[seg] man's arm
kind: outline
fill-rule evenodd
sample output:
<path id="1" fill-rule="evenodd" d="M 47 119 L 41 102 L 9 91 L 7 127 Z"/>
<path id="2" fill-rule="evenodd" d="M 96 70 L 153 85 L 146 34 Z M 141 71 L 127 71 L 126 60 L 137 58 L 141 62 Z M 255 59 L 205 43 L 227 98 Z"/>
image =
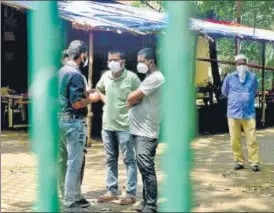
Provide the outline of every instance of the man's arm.
<path id="1" fill-rule="evenodd" d="M 130 106 L 131 104 L 131 106 L 136 104 L 140 102 L 143 98 L 145 96 L 143 92 L 139 89 L 138 89 L 141 83 L 141 82 L 138 76 L 134 74 L 134 76 L 132 80 L 133 80 L 132 87 L 134 91 L 133 92 L 129 94 L 127 102 L 129 103 L 126 105 Z"/>
<path id="2" fill-rule="evenodd" d="M 90 104 L 94 102 L 98 102 L 100 99 L 100 97 L 98 93 L 96 91 L 95 93 L 89 94 L 88 98 L 83 98 L 79 101 L 72 104 L 72 107 L 75 109 L 80 109 L 85 107 Z"/>
<path id="3" fill-rule="evenodd" d="M 139 88 L 137 89 L 133 92 L 129 94 L 128 99 L 127 98 L 128 105 L 132 105 L 131 106 L 136 104 L 140 102 L 138 101 L 141 101 L 145 95 Z"/>
<path id="4" fill-rule="evenodd" d="M 161 74 L 162 75 L 151 76 L 147 77 L 141 84 L 140 87 L 133 92 L 128 96 L 128 101 L 127 99 L 128 105 L 132 105 L 136 104 L 144 98 L 144 97 L 149 95 L 156 91 L 159 87 L 160 88 L 165 81 L 165 79 L 163 75 Z"/>
<path id="5" fill-rule="evenodd" d="M 230 75 L 227 75 L 224 80 L 223 82 L 222 89 L 222 94 L 227 97 L 228 97 L 229 90 L 228 81 L 228 76 Z"/>
<path id="6" fill-rule="evenodd" d="M 83 98 L 86 91 L 85 88 L 85 83 L 81 75 L 74 75 L 71 80 L 71 84 L 69 87 L 70 101 L 74 109 L 80 109 L 85 107 L 89 104 L 93 102 L 96 102 L 100 100 L 98 93 L 94 92 L 96 93 L 88 94 L 90 95 L 86 98 Z"/>
<path id="7" fill-rule="evenodd" d="M 104 92 L 105 94 L 105 88 L 104 77 L 105 75 L 103 74 L 100 79 L 96 86 L 96 90 L 99 95 L 100 99 L 104 104 L 105 102 L 105 97 Z"/>

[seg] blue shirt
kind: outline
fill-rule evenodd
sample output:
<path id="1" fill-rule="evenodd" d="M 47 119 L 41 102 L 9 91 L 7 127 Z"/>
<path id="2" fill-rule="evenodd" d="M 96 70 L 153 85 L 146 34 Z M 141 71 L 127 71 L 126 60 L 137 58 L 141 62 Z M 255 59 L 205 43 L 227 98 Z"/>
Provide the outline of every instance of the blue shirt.
<path id="1" fill-rule="evenodd" d="M 59 97 L 60 109 L 60 113 L 66 114 L 75 115 L 86 117 L 87 113 L 87 107 L 79 109 L 73 109 L 72 104 L 77 102 L 81 100 L 82 98 L 86 98 L 85 96 L 86 86 L 85 82 L 84 77 L 79 69 L 73 66 L 69 65 L 65 65 L 60 69 L 59 74 Z"/>
<path id="2" fill-rule="evenodd" d="M 255 100 L 257 89 L 257 81 L 256 74 L 249 72 L 246 73 L 246 77 L 243 83 L 239 82 L 239 77 L 236 71 L 235 71 L 225 77 L 222 87 L 222 93 L 228 98 L 227 115 L 228 118 L 241 119 L 250 119 L 255 118 Z"/>

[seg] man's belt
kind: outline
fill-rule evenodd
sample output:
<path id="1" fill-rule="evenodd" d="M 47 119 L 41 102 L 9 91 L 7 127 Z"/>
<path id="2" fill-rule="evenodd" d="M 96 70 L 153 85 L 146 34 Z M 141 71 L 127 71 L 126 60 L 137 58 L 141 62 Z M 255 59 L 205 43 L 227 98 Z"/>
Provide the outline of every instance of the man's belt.
<path id="1" fill-rule="evenodd" d="M 65 114 L 59 114 L 59 118 L 62 119 L 86 119 L 84 118 L 86 117 L 77 115 Z"/>

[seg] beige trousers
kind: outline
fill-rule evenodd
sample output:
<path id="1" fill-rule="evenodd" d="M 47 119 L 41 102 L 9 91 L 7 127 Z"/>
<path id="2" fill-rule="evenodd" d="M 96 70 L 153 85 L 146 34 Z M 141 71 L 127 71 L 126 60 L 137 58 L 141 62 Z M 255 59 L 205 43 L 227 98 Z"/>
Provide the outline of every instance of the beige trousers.
<path id="1" fill-rule="evenodd" d="M 256 120 L 254 119 L 236 119 L 228 118 L 229 134 L 230 132 L 232 150 L 234 155 L 234 159 L 236 163 L 244 165 L 245 160 L 244 157 L 242 149 L 241 140 L 241 128 L 242 126 L 245 134 L 248 152 L 248 159 L 252 166 L 253 165 L 258 165 L 260 161 L 259 158 L 259 148 L 258 144 L 256 140 Z"/>

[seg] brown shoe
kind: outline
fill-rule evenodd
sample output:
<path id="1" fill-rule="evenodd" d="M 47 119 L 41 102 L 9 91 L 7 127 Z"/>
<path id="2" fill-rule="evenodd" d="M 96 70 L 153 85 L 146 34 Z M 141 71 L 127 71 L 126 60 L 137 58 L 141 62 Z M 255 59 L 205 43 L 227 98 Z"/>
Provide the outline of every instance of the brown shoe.
<path id="1" fill-rule="evenodd" d="M 97 201 L 99 203 L 106 203 L 117 199 L 117 196 L 109 192 L 105 194 L 98 198 Z"/>
<path id="2" fill-rule="evenodd" d="M 136 203 L 136 198 L 134 197 L 125 197 L 121 199 L 119 204 L 122 205 L 131 205 L 135 203 Z"/>

